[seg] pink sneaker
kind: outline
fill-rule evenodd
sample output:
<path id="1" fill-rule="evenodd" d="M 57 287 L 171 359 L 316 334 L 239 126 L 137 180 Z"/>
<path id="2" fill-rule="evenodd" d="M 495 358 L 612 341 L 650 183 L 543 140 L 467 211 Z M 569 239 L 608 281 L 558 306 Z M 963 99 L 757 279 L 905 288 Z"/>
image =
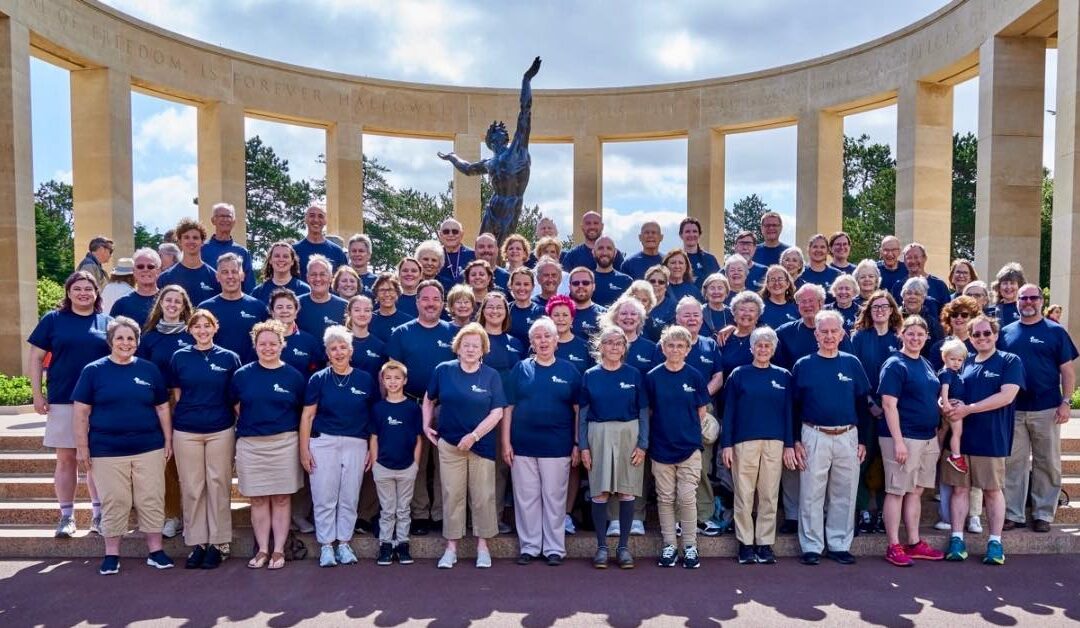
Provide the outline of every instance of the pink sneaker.
<path id="1" fill-rule="evenodd" d="M 899 544 L 893 544 L 888 546 L 885 556 L 885 559 L 892 564 L 901 567 L 910 567 L 913 563 L 912 559 L 908 556 L 903 547 Z"/>
<path id="2" fill-rule="evenodd" d="M 922 539 L 917 543 L 906 547 L 904 551 L 909 558 L 935 561 L 944 560 L 944 552 L 933 548 Z"/>
<path id="3" fill-rule="evenodd" d="M 947 459 L 948 464 L 951 466 L 957 471 L 964 474 L 968 473 L 968 467 L 966 461 L 962 455 L 950 455 Z"/>

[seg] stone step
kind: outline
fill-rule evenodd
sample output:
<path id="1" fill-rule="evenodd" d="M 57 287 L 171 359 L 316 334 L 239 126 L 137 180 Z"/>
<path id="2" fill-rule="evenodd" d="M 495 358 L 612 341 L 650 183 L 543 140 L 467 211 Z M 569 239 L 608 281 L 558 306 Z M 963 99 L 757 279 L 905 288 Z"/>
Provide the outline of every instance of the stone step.
<path id="1" fill-rule="evenodd" d="M 103 540 L 82 529 L 72 539 L 54 540 L 52 527 L 0 525 L 0 558 L 90 558 L 102 556 Z M 1050 534 L 1040 534 L 1023 530 L 1006 533 L 1004 540 L 1008 554 L 1080 553 L 1080 535 L 1073 529 L 1056 525 Z M 731 534 L 713 538 L 699 537 L 699 549 L 703 557 L 731 559 L 737 551 L 737 541 Z M 642 537 L 631 537 L 630 548 L 642 566 L 651 565 L 659 551 L 662 539 L 654 529 Z M 871 560 L 880 560 L 886 548 L 886 536 L 877 534 L 856 537 L 851 548 L 853 553 Z M 441 556 L 446 542 L 437 535 L 411 538 L 410 548 L 414 558 L 435 559 Z M 595 538 L 590 534 L 580 532 L 567 538 L 568 557 L 574 559 L 589 559 L 595 550 Z M 518 554 L 517 538 L 512 535 L 501 535 L 488 542 L 493 557 L 503 559 L 515 558 Z M 231 552 L 238 559 L 246 560 L 253 553 L 253 538 L 249 528 L 236 528 Z M 143 557 L 147 552 L 141 533 L 134 532 L 125 536 L 120 550 L 124 557 Z M 368 534 L 353 538 L 352 546 L 362 560 L 372 560 L 377 552 L 378 541 Z M 790 559 L 800 553 L 796 535 L 778 536 L 774 549 L 779 556 Z M 165 539 L 165 550 L 176 560 L 182 559 L 188 551 L 181 538 Z M 945 547 L 949 534 L 924 528 L 920 535 L 934 547 Z M 970 554 L 977 557 L 985 550 L 987 535 L 970 535 L 966 538 Z M 459 557 L 469 559 L 475 556 L 475 539 L 465 538 L 459 546 Z M 313 536 L 301 534 L 308 549 L 308 559 L 318 558 L 318 547 Z M 614 547 L 615 539 L 609 539 L 609 546 Z"/>
<path id="2" fill-rule="evenodd" d="M 20 501 L 8 500 L 0 501 L 0 519 L 4 524 L 34 526 L 54 526 L 57 522 L 59 514 L 55 499 L 39 499 Z M 236 501 L 231 504 L 233 525 L 239 527 L 250 527 L 250 508 L 247 502 Z M 78 528 L 89 528 L 92 516 L 92 508 L 89 502 L 79 502 L 74 505 L 74 517 Z M 135 526 L 135 519 L 131 518 L 131 525 Z"/>
<path id="3" fill-rule="evenodd" d="M 0 451 L 0 474 L 53 474 L 56 462 L 56 455 L 49 450 L 42 451 Z"/>
<path id="4" fill-rule="evenodd" d="M 1076 475 L 1080 476 L 1080 453 L 1063 453 L 1061 457 L 1062 463 L 1062 473 L 1068 475 Z"/>
<path id="5" fill-rule="evenodd" d="M 9 473 L 0 475 L 0 500 L 29 500 L 55 498 L 54 484 L 52 474 L 31 474 Z M 89 499 L 89 491 L 84 479 L 80 479 L 76 489 L 76 501 L 85 501 Z M 232 481 L 232 498 L 235 500 L 242 497 L 239 492 L 237 479 L 234 477 Z"/>
<path id="6" fill-rule="evenodd" d="M 33 431 L 24 433 L 0 432 L 0 452 L 36 452 L 41 453 L 52 452 L 53 450 L 44 446 L 43 441 L 43 429 L 40 433 Z"/>

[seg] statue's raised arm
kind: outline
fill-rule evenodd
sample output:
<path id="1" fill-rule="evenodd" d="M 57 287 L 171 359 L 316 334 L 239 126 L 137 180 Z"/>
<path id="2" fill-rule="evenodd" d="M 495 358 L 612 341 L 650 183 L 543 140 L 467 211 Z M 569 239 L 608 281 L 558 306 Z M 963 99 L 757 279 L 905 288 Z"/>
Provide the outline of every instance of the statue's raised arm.
<path id="1" fill-rule="evenodd" d="M 538 55 L 523 76 L 520 97 L 520 109 L 512 148 L 527 150 L 531 131 L 531 121 L 532 101 L 531 80 L 538 74 L 541 64 L 541 59 Z"/>

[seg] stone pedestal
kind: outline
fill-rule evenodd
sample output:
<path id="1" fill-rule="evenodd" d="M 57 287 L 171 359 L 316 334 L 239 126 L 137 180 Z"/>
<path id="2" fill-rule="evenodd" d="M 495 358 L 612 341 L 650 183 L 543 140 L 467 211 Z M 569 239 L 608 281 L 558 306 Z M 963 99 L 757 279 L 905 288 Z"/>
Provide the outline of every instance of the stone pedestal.
<path id="1" fill-rule="evenodd" d="M 581 222 L 584 214 L 590 211 L 602 212 L 603 181 L 602 176 L 602 158 L 603 150 L 601 141 L 595 136 L 574 137 L 573 176 L 573 193 L 572 197 L 573 219 L 572 231 L 574 243 L 584 242 L 581 230 Z"/>
<path id="2" fill-rule="evenodd" d="M 477 176 L 471 176 L 465 175 L 455 169 L 453 177 L 453 188 L 454 216 L 463 226 L 463 243 L 471 247 L 475 238 L 479 233 L 482 209 L 481 202 L 481 178 Z M 475 162 L 480 160 L 482 139 L 480 136 L 462 133 L 456 135 L 454 141 L 454 151 L 459 157 L 468 162 Z"/>
<path id="3" fill-rule="evenodd" d="M 722 260 L 724 256 L 725 182 L 725 135 L 710 128 L 691 130 L 688 137 L 687 176 L 687 215 L 698 219 L 702 225 L 702 246 L 715 254 Z"/>
<path id="4" fill-rule="evenodd" d="M 199 220 L 209 229 L 213 206 L 221 201 L 233 205 L 236 211 L 236 220 L 232 234 L 235 242 L 246 246 L 247 229 L 246 222 L 246 156 L 244 109 L 238 104 L 219 102 L 212 102 L 199 105 L 197 127 Z"/>
<path id="5" fill-rule="evenodd" d="M 347 243 L 352 235 L 362 232 L 364 227 L 363 210 L 363 191 L 362 126 L 349 123 L 335 123 L 328 128 L 326 134 L 326 180 L 328 232 L 337 234 Z"/>
<path id="6" fill-rule="evenodd" d="M 843 118 L 838 114 L 817 110 L 803 113 L 798 119 L 797 140 L 796 225 L 795 244 L 805 250 L 809 238 L 816 233 L 830 234 L 841 229 L 842 220 L 843 160 Z"/>

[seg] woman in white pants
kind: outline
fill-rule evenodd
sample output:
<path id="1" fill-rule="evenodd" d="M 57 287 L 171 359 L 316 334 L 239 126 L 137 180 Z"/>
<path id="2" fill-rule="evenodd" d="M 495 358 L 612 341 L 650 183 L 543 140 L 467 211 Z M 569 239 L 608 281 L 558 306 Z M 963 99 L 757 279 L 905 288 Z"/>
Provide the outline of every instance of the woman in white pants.
<path id="1" fill-rule="evenodd" d="M 363 473 L 371 468 L 368 453 L 371 407 L 377 395 L 374 383 L 369 374 L 350 365 L 353 350 L 351 333 L 345 326 L 333 325 L 324 332 L 324 342 L 330 365 L 312 375 L 307 386 L 300 427 L 300 462 L 309 475 L 314 508 L 316 539 L 321 544 L 320 567 L 357 563 L 357 557 L 349 545 L 353 534 Z"/>

